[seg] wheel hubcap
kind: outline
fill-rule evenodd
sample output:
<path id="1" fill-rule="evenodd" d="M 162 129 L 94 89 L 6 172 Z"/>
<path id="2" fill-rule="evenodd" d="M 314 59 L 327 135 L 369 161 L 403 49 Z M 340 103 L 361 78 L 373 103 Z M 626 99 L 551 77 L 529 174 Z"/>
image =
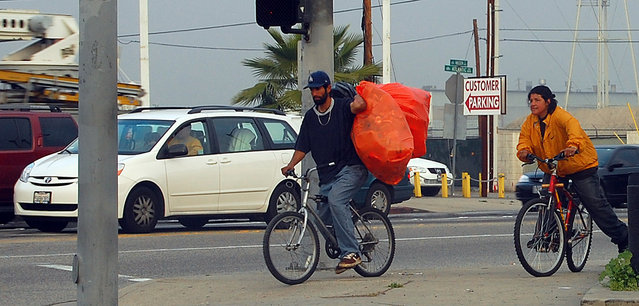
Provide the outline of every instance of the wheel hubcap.
<path id="1" fill-rule="evenodd" d="M 277 212 L 279 213 L 287 211 L 295 211 L 297 208 L 296 203 L 297 205 L 296 200 L 293 194 L 289 192 L 286 192 L 281 194 L 278 198 L 277 205 Z"/>
<path id="2" fill-rule="evenodd" d="M 155 212 L 154 213 L 153 202 L 150 197 L 143 196 L 138 197 L 133 206 L 133 210 L 135 217 L 135 222 L 140 225 L 146 225 L 150 224 L 151 220 L 153 220 Z"/>
<path id="3" fill-rule="evenodd" d="M 388 202 L 384 193 L 379 191 L 377 191 L 372 195 L 371 200 L 371 206 L 375 208 L 383 211 L 385 210 L 387 206 L 387 202 Z"/>

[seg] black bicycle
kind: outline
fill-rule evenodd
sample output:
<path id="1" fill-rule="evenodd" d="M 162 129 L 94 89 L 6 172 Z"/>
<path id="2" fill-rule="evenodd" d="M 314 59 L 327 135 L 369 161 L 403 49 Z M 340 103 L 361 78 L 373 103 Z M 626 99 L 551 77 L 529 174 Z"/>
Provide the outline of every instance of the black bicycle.
<path id="1" fill-rule="evenodd" d="M 320 242 L 317 229 L 325 239 L 325 251 L 330 258 L 334 259 L 339 256 L 340 250 L 332 229 L 326 226 L 312 207 L 306 203 L 309 197 L 310 174 L 318 169 L 316 167 L 308 169 L 304 175 L 299 177 L 293 172 L 288 173 L 302 182 L 302 206 L 298 212 L 287 211 L 278 215 L 270 221 L 266 228 L 263 240 L 263 253 L 267 267 L 273 276 L 281 282 L 291 285 L 302 283 L 308 279 L 315 271 L 319 262 Z M 387 216 L 379 210 L 371 207 L 357 209 L 351 200 L 352 219 L 355 226 L 355 234 L 359 244 L 359 249 L 362 256 L 362 263 L 353 269 L 363 277 L 375 277 L 383 275 L 389 268 L 394 257 L 395 247 L 395 237 L 393 228 Z M 325 201 L 325 196 L 316 195 L 311 199 L 318 203 Z"/>

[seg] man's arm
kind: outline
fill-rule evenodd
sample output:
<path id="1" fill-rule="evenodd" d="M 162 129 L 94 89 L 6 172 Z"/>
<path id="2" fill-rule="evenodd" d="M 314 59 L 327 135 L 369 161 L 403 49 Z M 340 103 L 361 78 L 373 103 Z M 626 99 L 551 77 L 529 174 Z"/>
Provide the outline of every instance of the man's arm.
<path id="1" fill-rule="evenodd" d="M 304 152 L 296 150 L 293 155 L 289 163 L 285 166 L 281 168 L 281 173 L 285 176 L 287 176 L 287 172 L 292 169 L 301 161 L 302 161 L 306 154 Z"/>
<path id="2" fill-rule="evenodd" d="M 351 111 L 353 114 L 357 114 L 362 112 L 367 109 L 367 104 L 365 100 L 359 95 L 356 95 L 354 99 L 351 103 L 350 105 Z"/>

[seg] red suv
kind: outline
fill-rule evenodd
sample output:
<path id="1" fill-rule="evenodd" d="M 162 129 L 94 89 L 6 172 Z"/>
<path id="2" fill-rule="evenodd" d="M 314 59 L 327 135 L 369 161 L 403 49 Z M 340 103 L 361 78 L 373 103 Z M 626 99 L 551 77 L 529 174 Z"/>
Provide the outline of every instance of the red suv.
<path id="1" fill-rule="evenodd" d="M 44 156 L 63 149 L 78 136 L 78 130 L 77 123 L 70 114 L 61 112 L 60 108 L 54 106 L 46 107 L 37 107 L 33 106 L 17 107 L 8 105 L 0 107 L 0 224 L 9 222 L 14 218 L 13 209 L 13 188 L 25 166 Z"/>

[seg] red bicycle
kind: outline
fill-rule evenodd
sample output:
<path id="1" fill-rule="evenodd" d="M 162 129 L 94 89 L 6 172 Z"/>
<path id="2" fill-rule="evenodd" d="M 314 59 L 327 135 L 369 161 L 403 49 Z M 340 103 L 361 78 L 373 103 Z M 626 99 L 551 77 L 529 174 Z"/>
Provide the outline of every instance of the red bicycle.
<path id="1" fill-rule="evenodd" d="M 563 152 L 551 159 L 543 159 L 531 154 L 527 155 L 530 162 L 539 161 L 547 165 L 552 171 L 549 184 L 542 184 L 542 190 L 547 188 L 548 195 L 543 195 L 541 190 L 539 198 L 533 199 L 524 204 L 520 210 L 516 219 L 514 229 L 514 240 L 515 248 L 519 261 L 527 272 L 536 277 L 550 276 L 559 269 L 565 256 L 569 269 L 573 272 L 580 272 L 584 267 L 589 255 L 592 239 L 592 219 L 575 194 L 570 191 L 569 183 L 561 183 L 557 174 L 557 162 L 565 158 Z"/>

